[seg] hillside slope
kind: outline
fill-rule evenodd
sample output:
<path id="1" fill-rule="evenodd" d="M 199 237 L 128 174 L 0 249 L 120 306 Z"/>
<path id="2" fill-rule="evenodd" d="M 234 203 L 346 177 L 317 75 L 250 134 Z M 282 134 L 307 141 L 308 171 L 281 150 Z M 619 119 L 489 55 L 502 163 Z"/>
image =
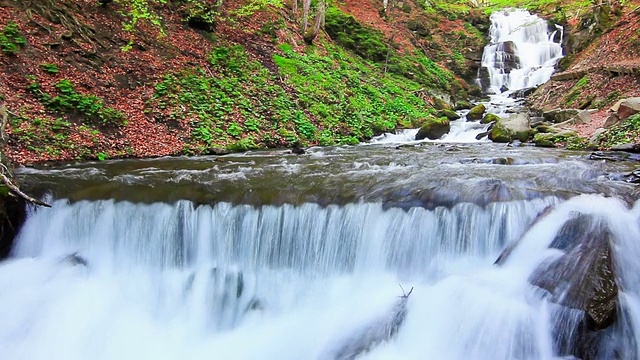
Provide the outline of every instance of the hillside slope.
<path id="1" fill-rule="evenodd" d="M 384 12 L 380 1 L 372 0 L 330 2 L 326 14 L 326 29 L 309 45 L 301 34 L 299 14 L 293 14 L 290 7 L 251 7 L 256 2 L 237 2 L 201 1 L 209 15 L 194 19 L 193 1 L 141 2 L 149 6 L 138 19 L 126 0 L 103 4 L 89 0 L 36 0 L 30 1 L 4 0 L 0 2 L 0 46 L 4 47 L 0 63 L 0 99 L 10 112 L 8 157 L 21 164 L 41 161 L 217 153 L 254 148 L 320 144 L 353 144 L 394 128 L 419 126 L 425 119 L 439 115 L 437 108 L 467 99 L 469 94 L 479 91 L 471 83 L 484 41 L 487 16 L 467 6 L 447 11 L 447 2 L 438 2 L 440 9 L 427 7 L 420 1 L 395 2 Z"/>

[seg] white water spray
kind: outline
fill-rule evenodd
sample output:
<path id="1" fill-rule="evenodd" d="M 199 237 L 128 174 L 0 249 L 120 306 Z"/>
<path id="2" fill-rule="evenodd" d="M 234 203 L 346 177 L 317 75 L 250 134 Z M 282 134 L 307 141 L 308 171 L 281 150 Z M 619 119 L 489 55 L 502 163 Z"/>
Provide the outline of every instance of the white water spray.
<path id="1" fill-rule="evenodd" d="M 555 69 L 555 65 L 562 57 L 562 50 L 561 41 L 563 29 L 559 25 L 555 31 L 549 32 L 548 25 L 546 21 L 524 10 L 509 10 L 496 12 L 491 15 L 490 43 L 485 47 L 482 60 L 482 66 L 487 73 L 485 79 L 480 78 L 481 85 L 488 93 L 499 94 L 537 86 L 549 80 Z M 554 41 L 556 37 L 560 38 L 560 43 Z"/>

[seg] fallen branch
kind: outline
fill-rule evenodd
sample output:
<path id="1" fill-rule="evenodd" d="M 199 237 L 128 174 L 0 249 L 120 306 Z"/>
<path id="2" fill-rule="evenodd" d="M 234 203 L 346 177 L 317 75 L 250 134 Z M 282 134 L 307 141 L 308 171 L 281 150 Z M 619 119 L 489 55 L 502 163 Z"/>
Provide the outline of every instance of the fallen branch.
<path id="1" fill-rule="evenodd" d="M 9 177 L 2 173 L 0 173 L 0 177 L 4 183 L 14 195 L 16 195 L 28 202 L 38 205 L 46 207 L 51 207 L 51 205 L 38 200 L 28 195 L 23 192 L 13 183 Z"/>

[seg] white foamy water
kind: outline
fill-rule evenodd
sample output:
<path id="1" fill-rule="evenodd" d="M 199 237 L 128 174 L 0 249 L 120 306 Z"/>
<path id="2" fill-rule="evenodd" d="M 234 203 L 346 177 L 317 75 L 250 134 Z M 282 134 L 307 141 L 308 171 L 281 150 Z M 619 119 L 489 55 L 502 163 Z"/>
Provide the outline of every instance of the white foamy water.
<path id="1" fill-rule="evenodd" d="M 575 212 L 602 215 L 616 234 L 616 250 L 628 319 L 636 333 L 640 309 L 637 259 L 640 255 L 638 209 L 629 210 L 617 200 L 594 196 L 581 196 L 561 204 L 527 233 L 504 267 L 491 265 L 507 242 L 519 238 L 543 209 L 559 201 L 553 198 L 490 204 L 485 207 L 462 203 L 450 209 L 384 209 L 378 204 L 275 206 L 235 206 L 226 203 L 195 207 L 190 202 L 145 205 L 111 201 L 81 202 L 54 201 L 53 207 L 32 213 L 20 235 L 12 258 L 0 265 L 0 355 L 1 359 L 279 359 L 333 359 L 336 350 L 358 339 L 356 335 L 388 318 L 401 292 L 397 284 L 415 288 L 407 304 L 407 316 L 397 335 L 361 355 L 358 359 L 555 359 L 551 326 L 554 310 L 526 279 L 537 265 L 551 254 L 546 249 L 562 224 Z"/>
<path id="2" fill-rule="evenodd" d="M 488 68 L 490 81 L 490 92 L 500 95 L 503 85 L 511 91 L 537 86 L 549 80 L 555 69 L 555 65 L 562 57 L 562 44 L 554 41 L 557 32 L 562 33 L 562 27 L 551 33 L 546 21 L 524 10 L 507 10 L 495 12 L 491 15 L 490 42 L 484 49 L 482 61 L 482 66 Z M 515 62 L 516 66 L 512 69 L 505 68 L 505 63 Z"/>

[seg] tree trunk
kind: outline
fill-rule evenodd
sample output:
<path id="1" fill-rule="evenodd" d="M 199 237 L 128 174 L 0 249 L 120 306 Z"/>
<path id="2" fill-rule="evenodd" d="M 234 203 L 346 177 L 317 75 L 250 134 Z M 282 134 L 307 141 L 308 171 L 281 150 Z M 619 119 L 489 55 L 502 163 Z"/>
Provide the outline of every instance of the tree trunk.
<path id="1" fill-rule="evenodd" d="M 307 33 L 306 31 L 304 34 L 304 39 L 306 43 L 311 44 L 315 39 L 319 33 L 320 29 L 323 27 L 325 20 L 326 4 L 326 0 L 321 0 L 318 6 L 318 9 L 315 18 L 313 27 L 311 31 Z"/>
<path id="2" fill-rule="evenodd" d="M 309 16 L 311 4 L 311 0 L 303 0 L 303 23 L 302 34 L 306 34 L 309 24 Z"/>

